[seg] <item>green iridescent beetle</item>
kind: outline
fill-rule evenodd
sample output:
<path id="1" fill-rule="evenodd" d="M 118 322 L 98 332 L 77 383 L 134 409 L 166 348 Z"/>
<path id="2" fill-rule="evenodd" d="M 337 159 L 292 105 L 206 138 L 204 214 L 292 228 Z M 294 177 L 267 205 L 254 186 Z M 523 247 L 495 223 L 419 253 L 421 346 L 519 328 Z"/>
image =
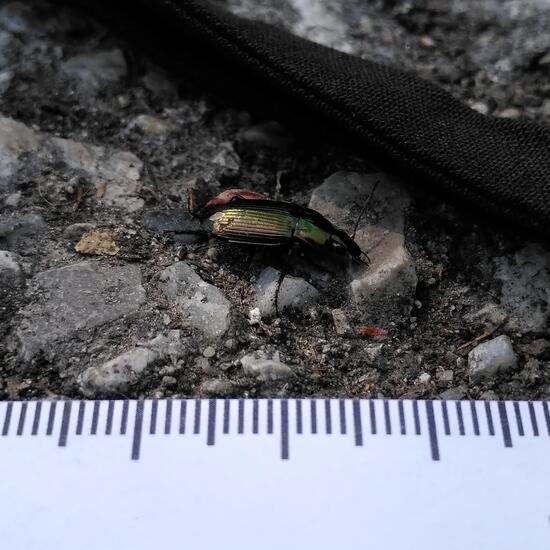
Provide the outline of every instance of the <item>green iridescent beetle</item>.
<path id="1" fill-rule="evenodd" d="M 272 200 L 259 193 L 240 189 L 233 189 L 224 192 L 209 201 L 198 213 L 199 217 L 208 222 L 210 232 L 215 236 L 234 243 L 251 244 L 266 246 L 279 246 L 296 242 L 302 243 L 312 247 L 332 252 L 349 254 L 353 260 L 368 264 L 368 257 L 348 234 L 335 226 L 323 216 L 314 210 L 283 201 Z"/>

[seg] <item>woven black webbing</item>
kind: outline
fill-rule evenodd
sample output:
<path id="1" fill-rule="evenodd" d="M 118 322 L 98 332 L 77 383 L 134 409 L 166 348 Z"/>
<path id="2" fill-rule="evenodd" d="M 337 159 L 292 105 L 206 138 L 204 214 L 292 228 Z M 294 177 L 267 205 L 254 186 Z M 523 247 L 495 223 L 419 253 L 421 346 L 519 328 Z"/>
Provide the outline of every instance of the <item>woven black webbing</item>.
<path id="1" fill-rule="evenodd" d="M 111 0 L 103 5 L 106 10 L 120 9 L 117 24 L 133 31 L 133 37 L 168 52 L 171 68 L 177 70 L 180 51 L 183 74 L 189 56 L 200 58 L 205 70 L 215 67 L 220 79 L 232 74 L 234 82 L 246 83 L 249 92 L 277 98 L 298 112 L 302 109 L 314 113 L 320 124 L 329 121 L 360 138 L 365 145 L 365 155 L 390 172 L 398 172 L 412 181 L 434 185 L 452 197 L 466 200 L 471 206 L 548 235 L 550 216 L 550 130 L 534 123 L 489 117 L 478 114 L 441 89 L 413 75 L 336 51 L 300 38 L 272 26 L 239 18 L 205 0 Z M 100 1 L 92 2 L 96 10 Z"/>

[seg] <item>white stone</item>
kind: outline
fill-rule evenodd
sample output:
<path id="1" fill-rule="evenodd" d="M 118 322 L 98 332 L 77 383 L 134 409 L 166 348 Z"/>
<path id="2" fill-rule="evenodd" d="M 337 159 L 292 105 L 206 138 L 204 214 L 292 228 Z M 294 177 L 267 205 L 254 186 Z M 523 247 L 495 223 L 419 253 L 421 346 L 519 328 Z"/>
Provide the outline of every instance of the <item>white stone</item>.
<path id="1" fill-rule="evenodd" d="M 95 88 L 99 87 L 103 84 L 116 82 L 125 77 L 127 73 L 127 68 L 125 59 L 121 50 L 116 49 L 105 51 L 98 51 L 90 53 L 79 54 L 69 59 L 62 64 L 63 70 L 69 75 L 80 80 L 83 85 Z"/>
<path id="2" fill-rule="evenodd" d="M 147 369 L 154 363 L 158 361 L 168 359 L 174 364 L 177 359 L 183 355 L 184 347 L 181 341 L 181 333 L 177 329 L 165 335 L 159 335 L 155 338 L 110 360 L 98 367 L 90 367 L 83 372 L 78 379 L 81 391 L 85 395 L 90 397 L 100 394 L 110 394 L 125 391 L 132 383 L 136 382 Z"/>
<path id="3" fill-rule="evenodd" d="M 294 375 L 292 369 L 288 366 L 280 361 L 279 353 L 275 352 L 270 358 L 266 352 L 255 352 L 243 356 L 240 361 L 244 371 L 248 375 L 253 377 L 260 381 L 264 382 L 288 379 Z"/>
<path id="4" fill-rule="evenodd" d="M 489 378 L 503 372 L 505 372 L 516 367 L 517 363 L 517 358 L 515 354 L 509 336 L 503 335 L 478 345 L 468 354 L 468 370 L 472 380 L 477 381 L 484 378 Z"/>

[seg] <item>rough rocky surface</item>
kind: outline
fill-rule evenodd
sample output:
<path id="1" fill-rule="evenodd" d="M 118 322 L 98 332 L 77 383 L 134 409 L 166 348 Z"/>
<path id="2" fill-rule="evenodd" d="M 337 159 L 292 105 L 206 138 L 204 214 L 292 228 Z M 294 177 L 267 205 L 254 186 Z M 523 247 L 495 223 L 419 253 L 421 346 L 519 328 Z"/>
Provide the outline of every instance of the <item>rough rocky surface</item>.
<path id="1" fill-rule="evenodd" d="M 452 206 L 425 189 L 422 182 L 398 181 L 370 165 L 368 149 L 344 147 L 339 136 L 319 138 L 318 127 L 296 129 L 206 90 L 191 71 L 179 82 L 111 31 L 79 13 L 36 0 L 3 4 L 0 14 L 0 398 L 138 396 L 363 396 L 502 399 L 550 398 L 550 267 L 548 246 Z M 263 19 L 330 46 L 413 71 L 442 86 L 482 114 L 550 122 L 550 3 L 512 0 L 399 1 L 225 0 L 226 5 L 243 16 Z M 375 181 L 381 181 L 358 224 L 356 239 L 372 260 L 369 268 L 346 257 L 298 245 L 282 249 L 232 245 L 201 236 L 199 222 L 186 211 L 190 189 L 201 202 L 227 188 L 244 187 L 321 211 L 335 224 L 351 233 Z M 111 239 L 113 255 L 83 255 L 74 246 L 92 230 Z M 472 366 L 483 364 L 483 376 L 473 375 Z M 371 337 L 382 328 L 386 337 Z"/>
<path id="2" fill-rule="evenodd" d="M 184 262 L 178 262 L 167 268 L 160 274 L 161 288 L 174 307 L 189 326 L 201 332 L 207 339 L 216 340 L 222 337 L 230 328 L 231 304 L 219 289 L 203 280 L 190 265 Z"/>

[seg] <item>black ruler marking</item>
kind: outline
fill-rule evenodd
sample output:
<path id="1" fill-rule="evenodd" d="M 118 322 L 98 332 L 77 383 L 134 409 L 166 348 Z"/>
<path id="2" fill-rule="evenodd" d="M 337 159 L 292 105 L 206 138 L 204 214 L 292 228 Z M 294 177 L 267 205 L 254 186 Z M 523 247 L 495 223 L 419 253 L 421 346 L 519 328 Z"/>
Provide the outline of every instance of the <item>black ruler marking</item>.
<path id="1" fill-rule="evenodd" d="M 303 432 L 302 408 L 302 402 L 299 398 L 296 402 L 296 428 L 297 434 L 302 434 Z"/>
<path id="2" fill-rule="evenodd" d="M 385 427 L 387 436 L 392 434 L 391 420 L 389 402 L 385 399 L 383 403 L 385 422 Z"/>
<path id="3" fill-rule="evenodd" d="M 259 403 L 257 399 L 254 399 L 253 402 L 253 430 L 252 430 L 254 434 L 258 434 L 259 432 Z"/>
<path id="4" fill-rule="evenodd" d="M 522 437 L 525 435 L 522 416 L 521 415 L 520 407 L 518 402 L 517 401 L 513 403 L 514 412 L 518 429 L 518 434 Z"/>
<path id="5" fill-rule="evenodd" d="M 490 436 L 494 436 L 495 432 L 492 414 L 491 406 L 491 402 L 489 401 L 485 401 L 485 409 L 489 434 Z"/>
<path id="6" fill-rule="evenodd" d="M 9 428 L 10 426 L 13 406 L 13 402 L 8 402 L 7 405 L 5 413 L 3 426 L 2 431 L 2 436 L 7 436 L 9 432 Z"/>
<path id="7" fill-rule="evenodd" d="M 399 418 L 400 424 L 400 431 L 401 435 L 406 435 L 406 422 L 404 408 L 404 404 L 403 400 L 399 400 L 398 403 Z"/>
<path id="8" fill-rule="evenodd" d="M 465 427 L 463 415 L 462 410 L 461 401 L 456 401 L 455 403 L 458 422 L 459 428 L 459 435 L 464 436 L 466 432 L 465 431 Z"/>
<path id="9" fill-rule="evenodd" d="M 129 408 L 129 402 L 128 400 L 124 400 L 123 404 L 121 417 L 120 432 L 121 435 L 125 435 L 127 431 L 128 414 Z"/>
<path id="10" fill-rule="evenodd" d="M 442 403 L 442 410 L 444 426 L 444 431 L 445 435 L 450 435 L 451 433 L 449 418 L 448 412 L 447 403 L 448 402 L 444 401 Z"/>
<path id="11" fill-rule="evenodd" d="M 431 400 L 426 400 L 426 406 L 428 427 L 430 442 L 432 460 L 439 461 L 440 459 L 440 455 L 438 443 L 437 427 L 434 414 L 433 403 Z"/>
<path id="12" fill-rule="evenodd" d="M 317 434 L 317 417 L 316 400 L 314 399 L 310 401 L 310 411 L 311 433 L 313 434 Z"/>
<path id="13" fill-rule="evenodd" d="M 477 413 L 476 402 L 474 401 L 470 401 L 470 404 L 472 419 L 474 434 L 477 436 L 481 435 L 480 434 L 480 429 L 478 417 Z"/>
<path id="14" fill-rule="evenodd" d="M 239 435 L 244 433 L 244 401 L 243 399 L 239 399 L 238 404 L 238 431 Z"/>
<path id="15" fill-rule="evenodd" d="M 548 404 L 549 403 L 545 401 L 544 403 L 543 401 L 543 408 L 545 420 L 547 428 L 547 432 L 550 437 L 550 412 Z"/>
<path id="16" fill-rule="evenodd" d="M 50 408 L 49 413 L 47 427 L 46 431 L 46 435 L 52 435 L 55 418 L 56 406 L 56 401 L 52 401 L 50 404 Z"/>
<path id="17" fill-rule="evenodd" d="M 540 436 L 539 435 L 539 429 L 535 411 L 534 405 L 531 401 L 530 403 L 529 401 L 528 406 L 533 434 L 536 437 Z"/>
<path id="18" fill-rule="evenodd" d="M 136 407 L 134 423 L 133 439 L 131 456 L 132 460 L 139 460 L 141 443 L 143 420 L 144 404 L 144 400 L 137 400 Z"/>
<path id="19" fill-rule="evenodd" d="M 415 434 L 417 435 L 421 435 L 421 429 L 419 413 L 418 407 L 418 403 L 415 399 L 415 401 L 413 401 L 413 411 L 415 427 Z"/>
<path id="20" fill-rule="evenodd" d="M 376 434 L 377 432 L 376 413 L 375 408 L 375 404 L 373 400 L 369 400 L 369 408 L 370 424 L 371 434 Z"/>
<path id="21" fill-rule="evenodd" d="M 216 399 L 209 399 L 208 418 L 207 444 L 207 445 L 212 447 L 215 443 L 215 439 L 216 417 L 216 403 L 217 403 Z"/>
<path id="22" fill-rule="evenodd" d="M 68 400 L 64 401 L 63 408 L 61 425 L 59 437 L 58 446 L 65 447 L 67 443 L 67 440 L 69 427 L 71 411 L 71 407 L 72 401 Z"/>
<path id="23" fill-rule="evenodd" d="M 289 430 L 288 407 L 288 403 L 286 399 L 281 400 L 281 457 L 284 461 L 289 459 Z"/>
<path id="24" fill-rule="evenodd" d="M 267 403 L 267 433 L 272 435 L 273 431 L 273 400 L 269 399 Z"/>
<path id="25" fill-rule="evenodd" d="M 224 407 L 223 428 L 223 433 L 225 434 L 229 434 L 230 430 L 230 408 L 231 402 L 229 399 L 225 399 L 224 402 Z"/>
<path id="26" fill-rule="evenodd" d="M 506 403 L 502 401 L 498 401 L 498 408 L 500 419 L 501 426 L 505 447 L 512 447 L 511 433 L 510 430 L 507 412 L 506 407 Z"/>
<path id="27" fill-rule="evenodd" d="M 29 402 L 22 402 L 21 407 L 19 419 L 17 429 L 17 435 L 20 436 L 23 434 L 25 422 L 26 414 L 28 403 Z"/>
<path id="28" fill-rule="evenodd" d="M 325 430 L 326 434 L 332 434 L 332 427 L 331 406 L 331 402 L 328 398 L 325 401 Z"/>
<path id="29" fill-rule="evenodd" d="M 186 426 L 187 401 L 185 400 L 180 400 L 180 408 L 179 429 L 179 434 L 185 434 Z"/>
<path id="30" fill-rule="evenodd" d="M 113 420 L 114 410 L 114 406 L 115 404 L 113 400 L 110 400 L 108 403 L 107 420 L 106 418 L 105 433 L 107 435 L 111 435 L 112 433 Z"/>
<path id="31" fill-rule="evenodd" d="M 84 401 L 80 401 L 79 404 L 76 429 L 76 435 L 82 435 L 83 429 L 83 425 L 85 412 L 86 402 Z"/>
<path id="32" fill-rule="evenodd" d="M 96 400 L 94 403 L 92 417 L 91 431 L 89 432 L 93 435 L 96 435 L 98 426 L 100 407 L 100 401 Z"/>
<path id="33" fill-rule="evenodd" d="M 158 401 L 159 400 L 155 399 L 151 402 L 151 411 L 150 422 L 149 433 L 152 435 L 156 434 L 157 417 L 158 411 Z"/>
<path id="34" fill-rule="evenodd" d="M 354 398 L 353 403 L 353 413 L 354 423 L 355 445 L 358 446 L 363 446 L 363 440 L 362 423 L 361 416 L 360 401 Z"/>
<path id="35" fill-rule="evenodd" d="M 37 435 L 39 428 L 41 413 L 42 408 L 42 404 L 41 400 L 36 402 L 35 410 L 32 427 L 31 435 Z"/>
<path id="36" fill-rule="evenodd" d="M 346 404 L 345 400 L 341 399 L 339 402 L 339 406 L 340 426 L 340 433 L 342 434 L 346 434 L 347 432 L 346 419 Z"/>
<path id="37" fill-rule="evenodd" d="M 195 399 L 195 408 L 194 423 L 194 427 L 193 432 L 195 435 L 200 433 L 201 411 L 201 400 L 199 399 Z"/>
<path id="38" fill-rule="evenodd" d="M 173 401 L 170 399 L 166 401 L 165 417 L 164 434 L 167 434 L 166 435 L 171 433 L 172 411 L 172 407 Z"/>

